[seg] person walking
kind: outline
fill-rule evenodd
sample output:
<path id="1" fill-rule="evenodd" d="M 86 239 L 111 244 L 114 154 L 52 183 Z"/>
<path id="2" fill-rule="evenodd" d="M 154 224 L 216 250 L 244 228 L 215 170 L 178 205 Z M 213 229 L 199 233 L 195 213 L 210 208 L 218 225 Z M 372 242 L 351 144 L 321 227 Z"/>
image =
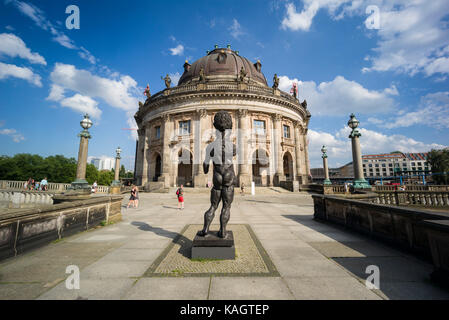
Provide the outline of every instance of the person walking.
<path id="1" fill-rule="evenodd" d="M 138 188 L 139 187 L 135 186 L 135 197 L 134 204 L 134 208 L 137 208 L 139 203 L 139 195 Z"/>
<path id="2" fill-rule="evenodd" d="M 176 194 L 178 198 L 178 209 L 180 210 L 184 209 L 184 192 L 182 183 L 178 189 L 177 188 Z"/>
<path id="3" fill-rule="evenodd" d="M 48 189 L 48 182 L 46 176 L 45 178 L 41 180 L 40 184 L 41 186 L 41 190 L 43 191 L 47 191 Z"/>
<path id="4" fill-rule="evenodd" d="M 135 204 L 135 195 L 136 195 L 134 186 L 132 186 L 131 193 L 131 197 L 130 195 L 129 201 L 127 205 L 127 208 L 129 208 L 130 204 L 132 204 L 134 208 Z"/>
<path id="5" fill-rule="evenodd" d="M 245 186 L 243 182 L 242 182 L 240 186 L 241 191 L 241 195 L 243 195 L 244 197 L 245 189 L 244 191 L 245 187 Z"/>

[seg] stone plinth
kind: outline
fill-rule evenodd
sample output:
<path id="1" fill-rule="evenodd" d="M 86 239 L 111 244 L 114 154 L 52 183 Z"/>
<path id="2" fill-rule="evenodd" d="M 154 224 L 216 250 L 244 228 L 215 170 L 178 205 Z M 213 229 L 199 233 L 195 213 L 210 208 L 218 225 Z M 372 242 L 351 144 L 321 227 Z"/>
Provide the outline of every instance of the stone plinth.
<path id="1" fill-rule="evenodd" d="M 235 259 L 235 254 L 234 237 L 232 231 L 227 231 L 227 234 L 225 238 L 218 237 L 218 231 L 210 231 L 206 236 L 202 236 L 196 235 L 193 241 L 191 255 L 191 259 L 220 259 L 222 260 Z"/>
<path id="2" fill-rule="evenodd" d="M 114 186 L 114 185 L 110 187 L 109 190 L 110 190 L 109 193 L 114 194 L 120 194 L 121 192 L 121 187 L 119 186 Z"/>

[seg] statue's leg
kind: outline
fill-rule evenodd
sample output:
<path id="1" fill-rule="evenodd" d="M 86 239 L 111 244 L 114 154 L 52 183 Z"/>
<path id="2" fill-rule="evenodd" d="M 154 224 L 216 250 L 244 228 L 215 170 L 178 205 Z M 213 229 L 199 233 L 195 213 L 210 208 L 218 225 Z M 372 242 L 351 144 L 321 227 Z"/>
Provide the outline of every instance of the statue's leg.
<path id="1" fill-rule="evenodd" d="M 219 189 L 212 188 L 211 193 L 210 201 L 211 203 L 211 207 L 205 212 L 204 217 L 204 223 L 203 230 L 197 233 L 199 234 L 197 235 L 203 236 L 207 235 L 208 231 L 209 231 L 209 227 L 214 217 L 216 209 L 217 209 L 221 198 L 220 196 L 221 194 L 221 190 Z"/>
<path id="2" fill-rule="evenodd" d="M 223 205 L 221 214 L 220 219 L 220 229 L 218 235 L 219 237 L 224 238 L 226 237 L 226 226 L 230 218 L 230 211 L 234 196 L 234 186 L 232 185 L 230 186 L 222 187 L 221 194 L 222 199 L 223 201 Z"/>

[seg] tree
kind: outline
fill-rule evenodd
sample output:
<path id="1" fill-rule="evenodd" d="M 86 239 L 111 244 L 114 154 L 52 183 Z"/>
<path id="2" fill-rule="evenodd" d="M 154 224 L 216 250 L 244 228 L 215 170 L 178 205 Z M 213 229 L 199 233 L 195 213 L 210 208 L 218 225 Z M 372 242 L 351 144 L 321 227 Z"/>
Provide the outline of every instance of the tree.
<path id="1" fill-rule="evenodd" d="M 428 153 L 428 157 L 427 162 L 431 166 L 433 175 L 432 178 L 436 183 L 441 184 L 448 184 L 449 178 L 448 180 L 449 164 L 449 147 L 444 149 L 438 150 L 433 149 Z"/>
<path id="2" fill-rule="evenodd" d="M 126 173 L 126 169 L 125 169 L 124 165 L 121 165 L 119 173 L 119 177 L 121 178 L 125 177 Z"/>

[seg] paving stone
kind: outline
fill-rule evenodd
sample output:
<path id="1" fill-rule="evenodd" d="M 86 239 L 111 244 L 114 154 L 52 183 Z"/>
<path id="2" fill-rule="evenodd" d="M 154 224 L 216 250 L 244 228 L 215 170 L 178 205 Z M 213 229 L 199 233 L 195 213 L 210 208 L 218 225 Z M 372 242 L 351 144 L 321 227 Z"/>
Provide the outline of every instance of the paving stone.
<path id="1" fill-rule="evenodd" d="M 210 280 L 210 277 L 198 278 L 158 278 L 143 278 L 138 280 L 137 282 L 124 297 L 124 299 L 139 300 L 206 300 L 208 296 Z"/>
<path id="2" fill-rule="evenodd" d="M 233 277 L 213 277 L 211 283 L 209 299 L 214 300 L 288 300 L 293 299 L 293 297 L 285 283 L 280 277 L 259 277 L 255 278 Z"/>

